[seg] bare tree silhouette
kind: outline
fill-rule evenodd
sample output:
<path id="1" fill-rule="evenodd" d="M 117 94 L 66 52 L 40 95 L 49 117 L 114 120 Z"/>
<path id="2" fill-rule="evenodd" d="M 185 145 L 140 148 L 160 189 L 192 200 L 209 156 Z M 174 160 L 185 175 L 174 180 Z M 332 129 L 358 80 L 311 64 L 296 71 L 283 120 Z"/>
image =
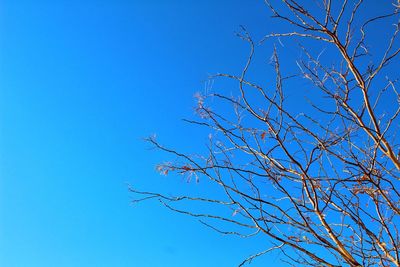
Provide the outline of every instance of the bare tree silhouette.
<path id="1" fill-rule="evenodd" d="M 399 7 L 397 2 L 381 1 L 389 13 L 372 15 L 370 1 L 304 1 L 283 0 L 279 1 L 266 1 L 275 23 L 284 23 L 290 31 L 269 34 L 257 43 L 244 28 L 238 36 L 248 43 L 250 52 L 246 63 L 239 75 L 220 73 L 210 79 L 229 79 L 237 82 L 236 93 L 215 91 L 197 95 L 197 112 L 201 118 L 186 122 L 209 128 L 211 132 L 206 155 L 186 154 L 163 146 L 154 138 L 146 139 L 154 146 L 175 156 L 177 160 L 161 164 L 156 168 L 163 174 L 180 173 L 196 179 L 203 179 L 221 190 L 222 194 L 204 192 L 204 196 L 171 196 L 156 192 L 146 192 L 130 188 L 138 201 L 157 199 L 169 209 L 198 218 L 205 225 L 221 233 L 250 237 L 260 234 L 268 236 L 271 243 L 270 247 L 245 259 L 240 266 L 272 250 L 280 250 L 284 261 L 293 266 L 400 266 L 400 236 L 398 231 L 400 210 L 400 173 L 399 140 L 396 136 L 399 128 L 400 96 L 396 88 L 397 57 L 400 51 L 398 36 L 399 28 Z M 278 42 L 280 38 L 297 46 L 302 55 L 296 62 L 298 73 L 286 76 L 278 56 L 285 52 L 275 47 L 272 58 L 276 78 L 263 87 L 248 78 L 255 50 L 260 43 Z M 307 81 L 309 95 L 306 101 L 300 99 L 297 107 L 287 105 L 286 92 Z M 200 203 L 203 211 L 193 210 L 192 202 Z M 322 47 L 327 50 L 320 56 Z M 219 212 L 226 208 L 230 213 Z M 219 209 L 209 209 L 213 204 Z"/>

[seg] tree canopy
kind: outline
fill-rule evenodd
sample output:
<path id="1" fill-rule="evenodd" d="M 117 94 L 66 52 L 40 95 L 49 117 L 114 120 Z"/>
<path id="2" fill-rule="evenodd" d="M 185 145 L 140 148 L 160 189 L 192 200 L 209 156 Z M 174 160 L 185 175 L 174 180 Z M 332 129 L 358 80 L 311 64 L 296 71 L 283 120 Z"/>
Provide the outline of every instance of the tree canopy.
<path id="1" fill-rule="evenodd" d="M 249 47 L 246 63 L 237 74 L 219 73 L 211 76 L 210 80 L 228 79 L 236 84 L 227 88 L 211 88 L 196 94 L 198 118 L 185 121 L 209 129 L 207 152 L 188 154 L 162 145 L 153 136 L 147 139 L 153 146 L 172 155 L 174 160 L 159 164 L 156 169 L 163 175 L 182 174 L 192 181 L 200 181 L 216 188 L 216 192 L 203 190 L 202 195 L 170 195 L 160 192 L 142 191 L 134 187 L 130 188 L 138 201 L 157 199 L 167 208 L 199 219 L 204 225 L 224 234 L 233 234 L 247 239 L 259 234 L 268 237 L 270 248 L 256 253 L 243 261 L 240 266 L 273 250 L 280 250 L 283 261 L 294 266 L 400 266 L 399 206 L 400 202 L 400 142 L 396 135 L 399 129 L 400 97 L 397 89 L 400 47 L 398 38 L 399 26 L 399 4 L 381 1 L 382 10 L 372 10 L 371 1 L 335 0 L 307 1 L 281 0 L 265 2 L 271 14 L 269 32 L 260 40 L 255 40 L 245 27 L 237 34 Z M 272 54 L 270 61 L 274 76 L 262 77 L 253 69 L 261 66 L 254 64 L 255 51 L 270 47 Z M 282 61 L 288 47 L 298 50 L 298 58 Z M 282 24 L 287 31 L 275 33 L 273 24 Z"/>

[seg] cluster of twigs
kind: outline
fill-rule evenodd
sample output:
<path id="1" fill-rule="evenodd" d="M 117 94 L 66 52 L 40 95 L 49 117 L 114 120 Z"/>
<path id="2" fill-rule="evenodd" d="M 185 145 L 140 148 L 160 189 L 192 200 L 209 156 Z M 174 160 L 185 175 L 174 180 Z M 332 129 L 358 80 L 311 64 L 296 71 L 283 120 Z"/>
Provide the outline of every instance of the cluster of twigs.
<path id="1" fill-rule="evenodd" d="M 246 78 L 251 65 L 256 44 L 246 30 L 239 36 L 250 45 L 250 55 L 240 75 L 216 74 L 213 79 L 221 77 L 236 81 L 238 85 L 237 98 L 228 93 L 213 92 L 197 96 L 199 121 L 191 120 L 187 122 L 212 129 L 207 155 L 199 156 L 189 155 L 164 147 L 153 138 L 148 139 L 154 146 L 175 156 L 177 161 L 161 164 L 157 169 L 162 173 L 176 172 L 198 179 L 204 179 L 221 189 L 222 194 L 204 192 L 207 197 L 187 196 L 172 196 L 130 188 L 138 197 L 136 201 L 156 199 L 171 210 L 199 218 L 202 223 L 221 233 L 249 237 L 261 234 L 267 236 L 272 245 L 266 250 L 250 256 L 240 266 L 272 250 L 280 250 L 286 263 L 296 266 L 400 266 L 400 237 L 399 233 L 400 211 L 400 175 L 399 140 L 396 135 L 399 128 L 400 96 L 396 88 L 395 67 L 400 49 L 397 37 L 399 30 L 399 6 L 382 0 L 381 5 L 386 5 L 389 13 L 368 17 L 372 13 L 362 8 L 368 4 L 363 1 L 304 1 L 265 1 L 278 23 L 287 23 L 290 32 L 267 34 L 262 42 L 277 38 L 291 38 L 300 43 L 309 43 L 306 38 L 314 42 L 311 46 L 299 45 L 304 57 L 297 62 L 301 74 L 290 78 L 282 76 L 278 52 L 275 48 L 272 59 L 277 79 L 266 88 Z M 308 106 L 287 106 L 286 90 L 293 90 L 294 81 L 301 79 L 310 81 Z M 207 209 L 202 213 L 191 210 L 190 202 L 199 202 L 208 207 L 213 205 L 232 211 L 224 214 L 220 209 Z M 387 41 L 374 39 L 373 31 L 369 32 L 369 27 L 378 24 L 388 35 Z M 385 48 L 372 55 L 367 42 L 372 40 Z M 321 59 L 318 55 L 322 46 L 328 47 L 329 53 L 328 59 Z M 176 202 L 185 202 L 187 209 L 176 208 Z M 218 111 L 218 107 L 227 104 L 232 108 Z M 207 106 L 211 98 L 214 108 Z M 305 7 L 312 2 L 315 7 Z"/>

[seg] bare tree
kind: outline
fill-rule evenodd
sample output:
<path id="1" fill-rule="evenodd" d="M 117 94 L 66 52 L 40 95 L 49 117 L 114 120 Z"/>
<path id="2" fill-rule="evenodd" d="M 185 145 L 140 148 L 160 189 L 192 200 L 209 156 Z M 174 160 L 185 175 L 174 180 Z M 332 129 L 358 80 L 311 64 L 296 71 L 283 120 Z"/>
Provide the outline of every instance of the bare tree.
<path id="1" fill-rule="evenodd" d="M 154 138 L 146 139 L 154 146 L 177 157 L 174 161 L 161 164 L 156 168 L 164 175 L 173 172 L 205 180 L 221 191 L 205 192 L 203 196 L 170 196 L 162 193 L 146 192 L 131 188 L 138 201 L 156 199 L 171 210 L 198 218 L 205 225 L 221 233 L 250 237 L 258 234 L 267 236 L 272 244 L 269 249 L 255 254 L 244 260 L 240 266 L 272 250 L 280 250 L 284 261 L 294 266 L 400 266 L 400 237 L 399 233 L 400 211 L 400 172 L 399 140 L 396 136 L 399 128 L 400 96 L 396 88 L 399 63 L 397 57 L 400 52 L 398 37 L 399 29 L 399 4 L 388 1 L 379 1 L 386 14 L 376 14 L 370 1 L 332 0 L 310 1 L 279 0 L 266 1 L 275 23 L 284 23 L 288 32 L 270 33 L 257 43 L 244 28 L 238 36 L 248 43 L 250 52 L 246 63 L 239 75 L 219 73 L 212 77 L 233 80 L 238 84 L 236 91 L 216 90 L 197 95 L 197 109 L 200 119 L 186 121 L 211 130 L 206 155 L 186 154 L 163 146 Z M 272 43 L 276 43 L 271 60 L 276 77 L 264 86 L 249 78 L 255 50 L 262 44 Z M 288 70 L 279 59 L 289 46 L 298 48 L 301 55 L 294 62 L 297 72 L 282 74 Z M 305 101 L 298 99 L 298 106 L 288 105 L 288 92 L 297 91 L 305 93 Z M 195 207 L 203 211 L 194 210 L 193 202 L 201 203 Z M 210 205 L 219 207 L 210 209 Z"/>

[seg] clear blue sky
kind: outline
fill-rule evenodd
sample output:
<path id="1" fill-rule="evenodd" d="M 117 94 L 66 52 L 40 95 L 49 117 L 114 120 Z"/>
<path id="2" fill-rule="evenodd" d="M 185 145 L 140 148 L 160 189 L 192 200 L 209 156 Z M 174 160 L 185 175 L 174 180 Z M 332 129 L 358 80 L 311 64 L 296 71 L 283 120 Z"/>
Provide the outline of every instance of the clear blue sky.
<path id="1" fill-rule="evenodd" d="M 238 70 L 246 56 L 245 44 L 233 35 L 241 23 L 255 29 L 268 18 L 262 1 L 125 1 L 87 1 L 3 0 L 0 5 L 0 116 L 1 121 L 0 152 L 0 265 L 10 267 L 30 267 L 175 266 L 235 266 L 248 255 L 263 248 L 235 238 L 225 238 L 201 225 L 193 219 L 171 213 L 154 202 L 131 206 L 127 183 L 135 184 L 142 189 L 157 189 L 175 186 L 190 186 L 178 179 L 160 177 L 153 167 L 166 156 L 150 149 L 141 139 L 155 133 L 168 144 L 179 147 L 190 146 L 192 141 L 186 136 L 200 137 L 194 128 L 186 128 L 180 119 L 193 115 L 194 93 L 202 89 L 208 74 L 223 71 Z"/>
<path id="2" fill-rule="evenodd" d="M 217 72 L 239 72 L 247 54 L 246 45 L 233 35 L 242 23 L 257 39 L 274 27 L 268 19 L 269 14 L 262 1 L 165 1 L 89 0 L 85 1 L 3 0 L 0 7 L 0 266 L 11 267 L 116 267 L 139 266 L 161 267 L 206 266 L 235 266 L 252 253 L 269 246 L 261 240 L 242 240 L 232 237 L 224 237 L 206 228 L 191 218 L 172 213 L 156 203 L 144 203 L 132 206 L 127 186 L 128 182 L 141 189 L 173 191 L 174 187 L 192 187 L 197 185 L 184 183 L 180 178 L 160 177 L 154 166 L 167 157 L 152 149 L 141 139 L 155 133 L 163 143 L 187 150 L 194 149 L 193 140 L 203 140 L 204 133 L 192 127 L 186 127 L 180 119 L 193 116 L 194 92 L 202 90 L 208 75 Z M 276 253 L 253 262 L 252 266 L 278 266 Z"/>

